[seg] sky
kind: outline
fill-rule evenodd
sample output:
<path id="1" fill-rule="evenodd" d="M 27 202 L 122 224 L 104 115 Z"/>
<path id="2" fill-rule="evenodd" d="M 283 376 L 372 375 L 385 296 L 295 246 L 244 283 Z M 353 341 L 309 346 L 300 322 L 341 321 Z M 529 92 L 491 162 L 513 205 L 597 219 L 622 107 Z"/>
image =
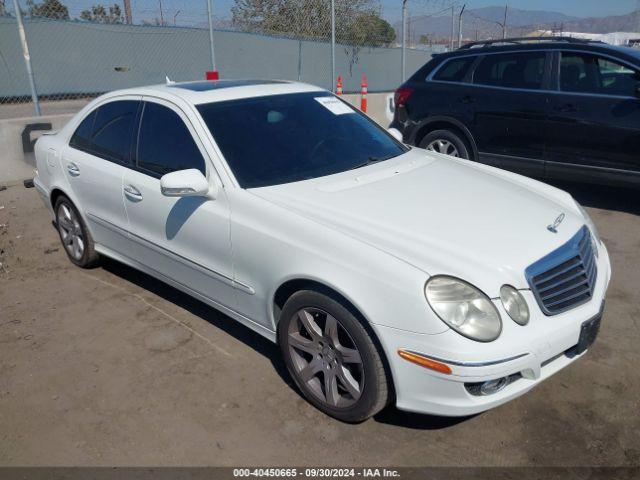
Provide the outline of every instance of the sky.
<path id="1" fill-rule="evenodd" d="M 513 8 L 528 10 L 540 10 L 555 11 L 578 17 L 618 15 L 625 14 L 640 8 L 640 0 L 408 0 L 408 6 L 409 14 L 413 16 L 418 15 L 431 14 L 448 7 L 453 3 L 460 5 L 466 2 L 467 8 L 477 8 L 489 6 L 502 6 L 506 3 Z M 206 0 L 131 0 L 135 20 L 159 17 L 159 4 L 163 4 L 163 18 L 172 24 L 175 15 L 177 25 L 189 25 L 206 23 Z M 393 23 L 401 18 L 401 10 L 402 0 L 378 0 L 382 6 L 382 17 Z M 80 11 L 94 3 L 110 4 L 113 0 L 61 0 L 64 4 L 68 6 L 72 17 L 79 15 Z M 214 18 L 229 19 L 231 6 L 234 5 L 234 0 L 213 0 Z M 19 0 L 24 4 L 27 0 Z M 121 4 L 122 0 L 115 0 Z"/>

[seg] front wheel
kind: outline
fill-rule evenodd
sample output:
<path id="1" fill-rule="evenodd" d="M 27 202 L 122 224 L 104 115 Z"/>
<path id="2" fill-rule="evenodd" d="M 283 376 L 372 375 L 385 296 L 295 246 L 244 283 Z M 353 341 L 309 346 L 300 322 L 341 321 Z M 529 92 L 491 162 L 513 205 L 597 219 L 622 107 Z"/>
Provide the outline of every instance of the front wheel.
<path id="1" fill-rule="evenodd" d="M 361 322 L 341 303 L 323 294 L 313 291 L 301 291 L 294 294 L 286 303 L 282 311 L 278 334 L 281 349 L 288 371 L 307 400 L 326 414 L 346 422 L 361 422 L 374 415 L 387 404 L 388 396 L 387 376 L 378 350 Z"/>
<path id="2" fill-rule="evenodd" d="M 419 147 L 428 150 L 464 159 L 470 159 L 469 149 L 463 139 L 461 138 L 455 133 L 449 130 L 436 130 L 429 133 L 421 140 Z"/>

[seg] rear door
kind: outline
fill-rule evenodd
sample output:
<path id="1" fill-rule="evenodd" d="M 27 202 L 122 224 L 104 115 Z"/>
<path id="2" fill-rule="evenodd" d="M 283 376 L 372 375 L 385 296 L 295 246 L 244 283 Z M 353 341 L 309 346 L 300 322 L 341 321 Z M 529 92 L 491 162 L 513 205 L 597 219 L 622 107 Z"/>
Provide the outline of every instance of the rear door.
<path id="1" fill-rule="evenodd" d="M 634 95 L 640 84 L 640 74 L 638 70 L 624 61 L 596 54 L 566 50 L 556 53 L 557 77 L 556 94 L 552 96 L 546 170 L 549 177 L 564 177 L 579 178 L 594 177 L 602 179 L 611 176 L 623 177 L 625 172 L 640 173 L 640 100 Z"/>
<path id="2" fill-rule="evenodd" d="M 445 117 L 459 119 L 464 125 L 471 118 L 469 109 L 473 107 L 463 100 L 468 93 L 468 87 L 467 82 L 471 71 L 471 67 L 477 59 L 477 55 L 472 54 L 459 57 L 454 57 L 447 60 L 424 78 L 412 78 L 410 88 L 413 89 L 410 99 L 410 106 L 404 116 L 409 116 L 414 122 L 418 123 L 425 119 L 431 120 L 441 117 Z M 400 108 L 399 119 L 404 121 L 402 112 Z"/>
<path id="3" fill-rule="evenodd" d="M 203 197 L 168 197 L 161 194 L 160 179 L 165 173 L 192 168 L 200 170 L 210 181 L 222 185 L 207 156 L 206 150 L 188 117 L 181 109 L 169 102 L 159 99 L 145 97 L 140 119 L 133 165 L 125 173 L 122 189 L 129 222 L 129 233 L 134 251 L 134 259 L 168 279 L 224 306 L 232 309 L 235 305 L 235 296 L 231 256 L 230 227 L 230 211 L 224 188 L 219 188 L 216 200 Z"/>
<path id="4" fill-rule="evenodd" d="M 479 153 L 481 162 L 533 176 L 542 176 L 544 172 L 544 154 L 546 139 L 546 123 L 549 94 L 546 89 L 550 76 L 549 68 L 551 54 L 541 50 L 487 54 L 476 64 L 472 76 L 472 86 L 464 97 L 459 100 L 473 106 L 474 115 L 472 129 Z"/>
<path id="5" fill-rule="evenodd" d="M 126 232 L 127 220 L 123 202 L 122 185 L 124 172 L 131 159 L 132 133 L 140 105 L 140 97 L 126 97 L 101 104 L 85 117 L 76 129 L 62 155 L 62 165 L 75 197 L 76 206 L 82 213 L 94 238 L 94 242 L 121 253 L 128 250 L 128 242 Z"/>

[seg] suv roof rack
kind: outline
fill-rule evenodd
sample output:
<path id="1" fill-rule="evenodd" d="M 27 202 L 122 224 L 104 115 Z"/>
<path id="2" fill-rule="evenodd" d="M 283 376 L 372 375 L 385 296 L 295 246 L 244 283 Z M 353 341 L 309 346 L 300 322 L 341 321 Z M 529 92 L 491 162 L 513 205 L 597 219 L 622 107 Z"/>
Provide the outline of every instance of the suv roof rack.
<path id="1" fill-rule="evenodd" d="M 500 39 L 477 41 L 465 44 L 458 49 L 483 48 L 493 46 L 497 44 L 519 44 L 529 42 L 556 42 L 579 43 L 583 44 L 592 43 L 604 43 L 598 40 L 594 40 L 571 37 L 563 36 L 544 36 L 540 37 L 519 37 Z"/>

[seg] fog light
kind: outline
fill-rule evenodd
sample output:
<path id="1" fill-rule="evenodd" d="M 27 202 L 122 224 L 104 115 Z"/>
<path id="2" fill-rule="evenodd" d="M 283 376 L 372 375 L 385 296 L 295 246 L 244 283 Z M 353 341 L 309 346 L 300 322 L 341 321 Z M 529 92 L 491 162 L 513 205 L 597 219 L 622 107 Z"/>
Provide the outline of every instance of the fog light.
<path id="1" fill-rule="evenodd" d="M 494 394 L 500 391 L 507 385 L 508 381 L 506 377 L 504 377 L 499 379 L 487 381 L 482 383 L 480 387 L 480 393 L 483 395 L 489 395 Z"/>
<path id="2" fill-rule="evenodd" d="M 512 383 L 522 378 L 522 374 L 519 372 L 508 376 L 483 382 L 465 383 L 465 388 L 471 395 L 478 396 L 485 396 L 497 393 Z"/>

